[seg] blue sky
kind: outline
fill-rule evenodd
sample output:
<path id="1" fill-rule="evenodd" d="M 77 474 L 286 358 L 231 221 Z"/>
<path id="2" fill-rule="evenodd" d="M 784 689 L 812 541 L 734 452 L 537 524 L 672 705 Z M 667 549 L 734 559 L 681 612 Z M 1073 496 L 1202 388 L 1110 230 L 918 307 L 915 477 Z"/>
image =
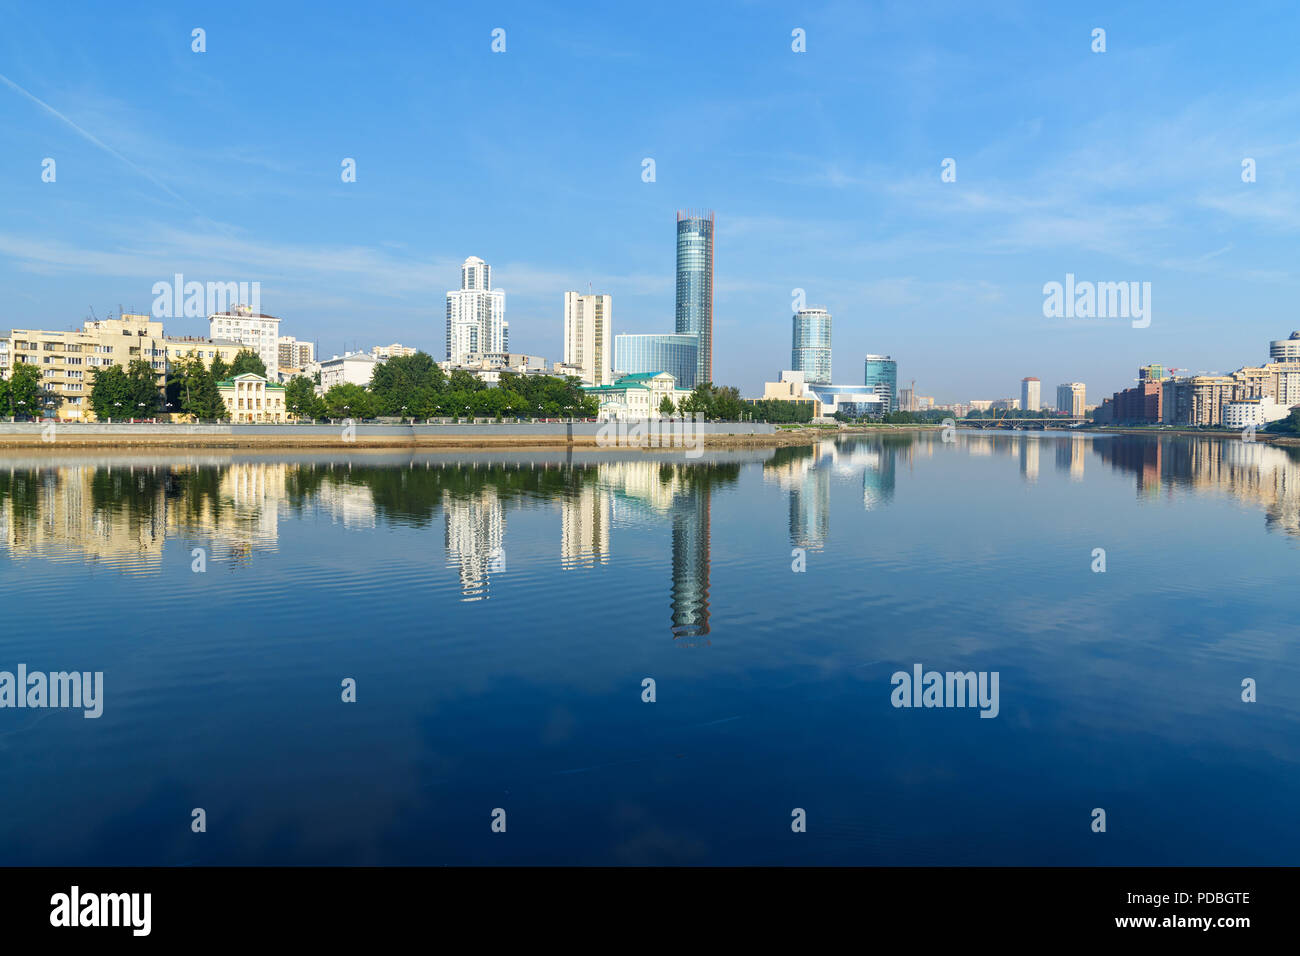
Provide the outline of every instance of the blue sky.
<path id="1" fill-rule="evenodd" d="M 716 210 L 715 378 L 752 394 L 789 364 L 791 289 L 833 312 L 835 380 L 860 384 L 863 352 L 893 354 L 901 378 L 943 402 L 1014 395 L 1023 375 L 1041 377 L 1046 398 L 1060 381 L 1086 381 L 1091 403 L 1131 382 L 1140 363 L 1223 371 L 1266 360 L 1268 341 L 1300 328 L 1293 266 L 1300 215 L 1300 86 L 1294 46 L 1300 15 L 1291 3 L 1216 4 L 866 3 L 444 4 L 440 3 L 164 4 L 17 4 L 0 1 L 0 286 L 6 293 L 1 327 L 72 327 L 90 311 L 150 310 L 152 284 L 180 272 L 197 281 L 260 281 L 263 310 L 283 317 L 282 332 L 318 341 L 324 354 L 398 341 L 443 354 L 443 298 L 468 254 L 486 258 L 506 295 L 512 350 L 560 358 L 563 291 L 592 287 L 613 295 L 615 332 L 672 331 L 675 209 L 704 206 Z M 1152 325 L 1135 330 L 1126 319 L 1044 319 L 1042 286 L 1070 272 L 1082 279 L 1152 283 Z M 168 334 L 206 334 L 206 320 L 169 320 Z M 342 158 L 356 158 L 357 182 L 340 181 Z M 206 30 L 207 53 L 191 53 L 192 28 Z M 941 161 L 957 160 L 957 182 L 940 182 Z M 506 53 L 491 52 L 491 30 L 506 30 Z M 1106 53 L 1091 52 L 1093 28 L 1106 29 Z M 1241 182 L 1244 157 L 1256 159 L 1257 182 Z M 41 182 L 43 158 L 56 159 L 57 181 Z M 806 30 L 807 53 L 791 52 L 794 28 Z M 656 182 L 641 181 L 644 157 L 656 160 Z"/>

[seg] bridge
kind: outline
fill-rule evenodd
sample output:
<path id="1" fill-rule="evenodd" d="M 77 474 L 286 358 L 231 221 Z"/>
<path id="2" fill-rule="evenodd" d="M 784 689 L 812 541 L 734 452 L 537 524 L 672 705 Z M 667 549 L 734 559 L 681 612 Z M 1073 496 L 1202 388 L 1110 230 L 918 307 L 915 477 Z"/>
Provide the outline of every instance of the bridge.
<path id="1" fill-rule="evenodd" d="M 1024 418 L 999 416 L 994 418 L 983 418 L 963 419 L 957 422 L 957 426 L 983 430 L 990 429 L 1017 430 L 1044 430 L 1069 426 L 1087 422 L 1088 418 L 1064 416 L 1048 418 Z"/>

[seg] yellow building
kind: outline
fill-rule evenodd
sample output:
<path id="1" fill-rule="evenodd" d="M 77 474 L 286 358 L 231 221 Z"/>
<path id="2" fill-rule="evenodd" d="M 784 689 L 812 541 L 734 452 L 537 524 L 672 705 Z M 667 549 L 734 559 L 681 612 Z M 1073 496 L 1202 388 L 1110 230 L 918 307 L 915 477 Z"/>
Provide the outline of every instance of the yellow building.
<path id="1" fill-rule="evenodd" d="M 167 352 L 161 323 L 144 314 L 123 313 L 118 319 L 87 320 L 82 330 L 60 331 L 13 329 L 9 339 L 12 365 L 23 363 L 39 366 L 42 373 L 42 384 L 57 404 L 52 410 L 62 420 L 95 420 L 89 399 L 96 369 L 116 365 L 127 366 L 136 359 L 146 360 L 155 371 L 160 390 L 165 382 Z"/>
<path id="2" fill-rule="evenodd" d="M 239 352 L 248 348 L 239 342 L 186 336 L 186 337 L 165 337 L 166 356 L 169 367 L 183 359 L 198 358 L 209 368 L 216 357 L 220 357 L 226 366 L 230 366 Z"/>
<path id="3" fill-rule="evenodd" d="M 266 378 L 250 372 L 218 383 L 218 391 L 225 405 L 228 419 L 234 423 L 283 423 L 288 420 L 285 399 L 286 387 L 278 384 L 269 384 Z"/>

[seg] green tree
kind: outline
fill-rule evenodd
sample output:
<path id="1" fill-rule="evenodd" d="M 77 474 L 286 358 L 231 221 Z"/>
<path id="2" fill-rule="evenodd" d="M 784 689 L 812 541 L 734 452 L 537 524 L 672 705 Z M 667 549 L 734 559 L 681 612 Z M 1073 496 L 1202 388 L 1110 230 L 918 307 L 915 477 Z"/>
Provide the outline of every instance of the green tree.
<path id="1" fill-rule="evenodd" d="M 665 395 L 661 401 L 659 408 L 659 413 L 664 416 L 673 416 L 676 412 L 676 406 L 671 397 Z"/>
<path id="2" fill-rule="evenodd" d="M 324 395 L 324 403 L 326 414 L 333 418 L 350 418 L 358 420 L 374 417 L 376 411 L 374 397 L 363 387 L 349 383 L 341 383 L 330 388 Z"/>
<path id="3" fill-rule="evenodd" d="M 157 384 L 157 373 L 148 361 L 143 359 L 135 359 L 129 363 L 126 373 L 130 389 L 129 393 L 131 408 L 129 416 L 123 417 L 142 417 L 156 414 L 161 406 L 161 394 Z"/>
<path id="4" fill-rule="evenodd" d="M 132 404 L 133 386 L 125 371 L 119 364 L 97 370 L 90 395 L 90 403 L 96 418 L 102 421 L 113 419 L 120 420 L 132 416 Z"/>
<path id="5" fill-rule="evenodd" d="M 415 414 L 414 410 L 423 395 L 428 392 L 436 393 L 445 389 L 447 384 L 444 372 L 427 353 L 421 351 L 409 356 L 396 357 L 377 364 L 372 374 L 370 388 L 380 413 L 388 415 L 402 415 L 404 406 L 407 414 Z"/>
<path id="6" fill-rule="evenodd" d="M 301 418 L 319 418 L 325 416 L 325 404 L 315 391 L 315 385 L 311 379 L 305 376 L 294 376 L 286 385 L 286 408 L 289 413 Z"/>
<path id="7" fill-rule="evenodd" d="M 218 383 L 230 377 L 230 365 L 229 367 L 218 353 L 213 358 L 209 366 L 209 370 L 214 380 Z"/>
<path id="8" fill-rule="evenodd" d="M 6 396 L 10 415 L 18 417 L 38 417 L 46 399 L 46 393 L 43 387 L 41 370 L 38 366 L 28 363 L 18 363 L 13 366 L 7 385 Z"/>
<path id="9" fill-rule="evenodd" d="M 241 349 L 236 355 L 226 376 L 231 378 L 251 372 L 263 377 L 267 377 L 267 370 L 264 362 L 256 352 L 248 349 Z"/>
<path id="10" fill-rule="evenodd" d="M 175 411 L 191 415 L 201 421 L 224 419 L 226 410 L 217 388 L 216 381 L 210 369 L 206 368 L 201 359 L 191 356 L 182 359 L 174 365 L 167 386 L 166 400 Z"/>

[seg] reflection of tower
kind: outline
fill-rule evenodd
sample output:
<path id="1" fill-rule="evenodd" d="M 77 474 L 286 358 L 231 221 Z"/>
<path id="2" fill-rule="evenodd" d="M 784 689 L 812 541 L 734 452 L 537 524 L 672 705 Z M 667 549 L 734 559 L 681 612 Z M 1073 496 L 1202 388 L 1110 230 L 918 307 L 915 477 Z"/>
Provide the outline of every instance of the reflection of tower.
<path id="1" fill-rule="evenodd" d="M 584 484 L 575 492 L 564 496 L 561 500 L 561 565 L 563 569 L 591 568 L 598 564 L 605 565 L 609 561 L 611 496 L 608 488 L 598 487 L 594 484 Z"/>
<path id="2" fill-rule="evenodd" d="M 895 491 L 896 473 L 896 448 L 884 446 L 877 450 L 875 455 L 868 459 L 863 475 L 863 489 L 864 508 L 868 510 L 891 501 Z"/>
<path id="3" fill-rule="evenodd" d="M 446 527 L 445 541 L 449 567 L 459 566 L 463 600 L 479 600 L 489 598 L 488 585 L 491 574 L 505 570 L 503 542 L 504 538 L 504 509 L 494 486 L 486 486 L 475 495 L 444 497 Z"/>
<path id="4" fill-rule="evenodd" d="M 821 551 L 827 538 L 829 529 L 830 469 L 825 463 L 819 463 L 806 472 L 802 482 L 792 487 L 789 500 L 789 516 L 791 546 Z"/>
<path id="5" fill-rule="evenodd" d="M 1020 468 L 1022 476 L 1029 482 L 1036 482 L 1039 475 L 1039 465 L 1040 445 L 1039 441 L 1025 437 L 1020 438 Z"/>
<path id="6" fill-rule="evenodd" d="M 1058 471 L 1067 472 L 1072 481 L 1081 481 L 1084 476 L 1085 440 L 1082 436 L 1072 435 L 1067 437 L 1055 439 L 1055 447 L 1056 467 Z"/>
<path id="7" fill-rule="evenodd" d="M 694 487 L 688 494 L 679 499 L 674 508 L 672 518 L 672 617 L 674 638 L 703 636 L 709 633 L 708 597 L 710 564 L 710 490 L 706 487 Z"/>

